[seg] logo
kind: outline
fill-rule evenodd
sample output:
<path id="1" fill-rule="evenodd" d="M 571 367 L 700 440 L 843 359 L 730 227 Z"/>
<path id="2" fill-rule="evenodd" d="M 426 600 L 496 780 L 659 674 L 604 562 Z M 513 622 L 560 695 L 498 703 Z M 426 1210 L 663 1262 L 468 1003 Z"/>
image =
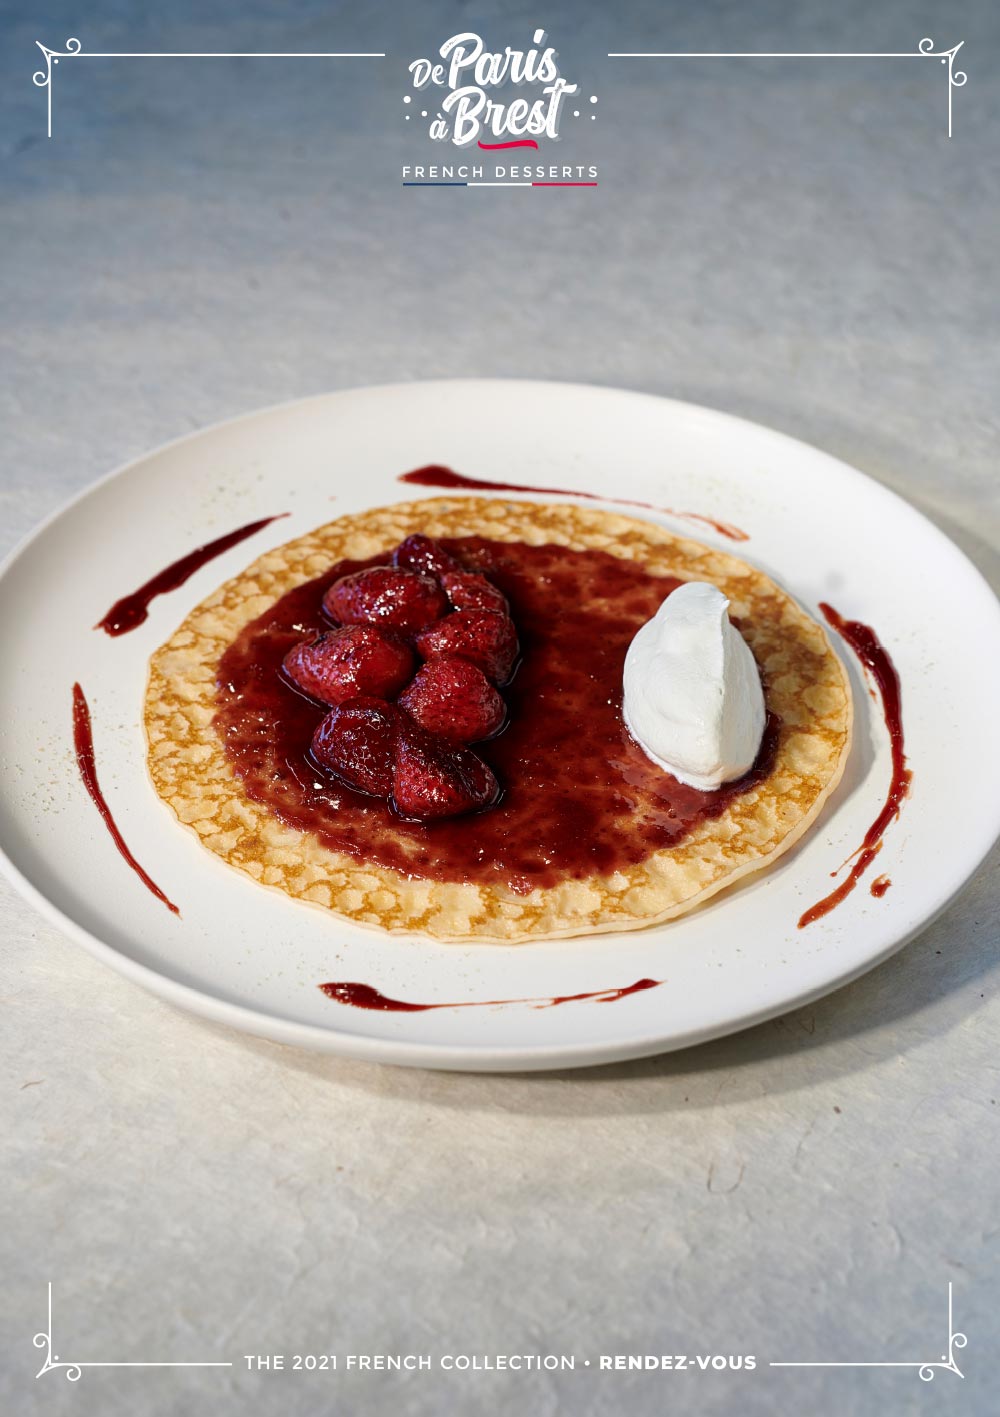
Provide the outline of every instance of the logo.
<path id="1" fill-rule="evenodd" d="M 556 51 L 550 46 L 541 48 L 546 36 L 541 28 L 533 33 L 533 48 L 523 51 L 507 47 L 501 53 L 487 50 L 481 37 L 473 32 L 460 33 L 446 40 L 439 50 L 440 62 L 425 58 L 415 59 L 408 68 L 418 92 L 431 87 L 447 91 L 430 123 L 428 136 L 437 141 L 448 141 L 463 148 L 478 140 L 480 147 L 515 146 L 514 142 L 503 142 L 505 138 L 517 140 L 545 136 L 556 141 L 565 97 L 577 94 L 578 86 L 559 75 Z M 531 86 L 542 91 L 535 97 L 517 97 L 504 104 L 490 94 L 508 83 L 517 86 Z M 483 132 L 499 142 L 482 143 Z M 538 147 L 535 141 L 522 145 Z"/>
<path id="2" fill-rule="evenodd" d="M 543 29 L 533 31 L 531 48 L 491 50 L 479 34 L 469 31 L 453 35 L 441 45 L 435 57 L 419 57 L 408 64 L 413 92 L 403 94 L 404 121 L 426 123 L 426 137 L 447 148 L 492 153 L 512 149 L 539 149 L 540 141 L 559 142 L 561 124 L 571 114 L 570 122 L 587 116 L 596 122 L 596 93 L 580 109 L 579 85 L 560 74 L 557 51 L 549 44 Z M 596 187 L 597 167 L 587 163 L 496 164 L 447 162 L 403 166 L 404 186 L 505 186 Z"/>

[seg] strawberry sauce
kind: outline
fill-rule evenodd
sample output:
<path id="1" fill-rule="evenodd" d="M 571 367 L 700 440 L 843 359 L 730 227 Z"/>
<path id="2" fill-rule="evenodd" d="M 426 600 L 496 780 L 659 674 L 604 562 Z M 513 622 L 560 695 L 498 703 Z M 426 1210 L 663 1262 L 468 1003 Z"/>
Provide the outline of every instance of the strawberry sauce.
<path id="1" fill-rule="evenodd" d="M 109 636 L 116 637 L 135 629 L 148 618 L 149 605 L 154 598 L 179 588 L 201 567 L 281 517 L 290 515 L 287 513 L 261 519 L 241 527 L 197 548 L 169 565 L 133 592 L 117 601 L 94 628 L 104 630 Z"/>
<path id="2" fill-rule="evenodd" d="M 568 495 L 596 501 L 609 502 L 661 512 L 672 517 L 706 525 L 719 534 L 737 542 L 749 541 L 749 535 L 736 526 L 696 513 L 678 511 L 646 502 L 564 488 L 539 487 L 477 478 L 458 473 L 448 467 L 431 464 L 401 475 L 397 479 L 408 484 L 450 489 L 479 489 L 533 493 L 547 495 Z"/>
<path id="3" fill-rule="evenodd" d="M 883 807 L 869 828 L 861 844 L 852 855 L 855 859 L 850 871 L 836 889 L 807 910 L 798 920 L 801 929 L 827 914 L 851 893 L 882 847 L 882 838 L 887 828 L 899 815 L 902 803 L 909 792 L 912 776 L 905 757 L 899 678 L 891 657 L 872 628 L 862 622 L 845 620 L 830 604 L 820 603 L 820 608 L 826 620 L 852 648 L 878 688 L 891 747 L 892 775 Z M 892 883 L 884 875 L 872 883 L 871 894 L 881 898 Z"/>
<path id="4" fill-rule="evenodd" d="M 339 1003 L 367 1010 L 394 1012 L 414 1012 L 441 1009 L 487 1007 L 522 1004 L 538 1008 L 547 1008 L 578 1001 L 615 1002 L 622 998 L 660 986 L 664 981 L 642 978 L 627 986 L 560 996 L 512 999 L 478 1000 L 447 1003 L 414 1003 L 387 996 L 368 984 L 353 982 L 328 982 L 318 986 L 327 997 Z"/>
<path id="5" fill-rule="evenodd" d="M 621 716 L 622 666 L 631 638 L 679 581 L 650 575 L 641 565 L 595 550 L 581 551 L 465 538 L 441 543 L 471 569 L 484 573 L 508 596 L 523 655 L 512 682 L 504 690 L 509 712 L 507 727 L 496 738 L 475 746 L 504 789 L 499 803 L 477 814 L 426 822 L 401 819 L 384 801 L 353 791 L 318 768 L 309 755 L 311 737 L 326 710 L 297 693 L 280 671 L 284 655 L 305 636 L 329 627 L 322 610 L 323 593 L 341 576 L 389 558 L 340 562 L 316 579 L 292 590 L 243 630 L 219 661 L 215 727 L 247 795 L 299 830 L 314 832 L 328 848 L 420 878 L 503 885 L 517 893 L 626 868 L 679 841 L 701 820 L 721 814 L 734 797 L 767 774 L 777 745 L 778 723 L 770 721 L 756 766 L 742 780 L 708 794 L 684 785 L 657 768 L 627 734 Z"/>
<path id="6" fill-rule="evenodd" d="M 140 865 L 125 842 L 104 796 L 97 777 L 91 719 L 88 703 L 79 682 L 73 685 L 73 730 L 75 754 L 80 775 L 87 791 L 98 810 L 119 853 L 151 893 L 175 914 L 180 915 L 179 907 L 171 901 Z"/>

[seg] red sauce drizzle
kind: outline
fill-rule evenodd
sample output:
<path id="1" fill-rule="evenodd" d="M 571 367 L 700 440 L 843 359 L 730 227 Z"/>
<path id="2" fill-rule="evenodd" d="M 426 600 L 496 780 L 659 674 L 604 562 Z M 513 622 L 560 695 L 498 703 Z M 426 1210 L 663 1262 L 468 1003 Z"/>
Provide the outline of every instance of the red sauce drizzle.
<path id="1" fill-rule="evenodd" d="M 870 888 L 871 895 L 877 898 L 883 897 L 892 884 L 890 878 L 885 875 L 881 875 L 872 882 Z"/>
<path id="2" fill-rule="evenodd" d="M 899 678 L 892 660 L 873 629 L 861 622 L 846 620 L 827 603 L 820 603 L 820 609 L 827 621 L 852 648 L 877 685 L 890 740 L 892 761 L 892 775 L 885 802 L 879 814 L 869 828 L 861 844 L 852 855 L 856 858 L 849 874 L 834 891 L 811 907 L 798 920 L 799 929 L 807 926 L 828 913 L 851 893 L 880 850 L 884 833 L 893 820 L 898 817 L 903 799 L 907 796 L 912 778 L 905 755 Z M 878 897 L 884 894 L 891 884 L 885 876 L 872 883 L 872 894 Z"/>
<path id="3" fill-rule="evenodd" d="M 389 997 L 368 984 L 353 982 L 328 982 L 318 986 L 325 995 L 339 1003 L 367 1010 L 399 1012 L 413 1012 L 441 1009 L 483 1007 L 523 1004 L 539 1008 L 546 1008 L 577 1001 L 613 1002 L 633 994 L 657 987 L 665 981 L 642 978 L 627 986 L 560 996 L 513 999 L 479 1000 L 454 1003 L 415 1003 Z"/>
<path id="4" fill-rule="evenodd" d="M 327 710 L 296 692 L 280 672 L 283 656 L 296 642 L 329 625 L 322 616 L 322 594 L 332 581 L 366 563 L 344 561 L 288 593 L 242 630 L 218 662 L 215 728 L 247 795 L 299 831 L 314 831 L 327 848 L 419 878 L 502 885 L 519 894 L 629 867 L 682 840 L 699 821 L 714 817 L 771 771 L 781 729 L 771 718 L 757 762 L 746 777 L 708 794 L 684 785 L 655 766 L 626 732 L 621 715 L 622 666 L 631 639 L 679 582 L 602 551 L 503 543 L 473 536 L 444 542 L 465 564 L 488 575 L 508 597 L 521 642 L 521 666 L 505 691 L 510 721 L 498 737 L 475 747 L 494 771 L 505 792 L 498 805 L 477 814 L 424 823 L 402 820 L 384 802 L 353 791 L 316 767 L 309 755 L 312 734 Z"/>
<path id="5" fill-rule="evenodd" d="M 101 789 L 97 778 L 90 711 L 85 695 L 79 683 L 73 685 L 73 730 L 75 751 L 78 768 L 85 787 L 98 810 L 120 854 L 149 890 L 175 914 L 180 915 L 179 909 L 154 882 L 134 857 L 123 838 Z"/>
<path id="6" fill-rule="evenodd" d="M 399 476 L 399 481 L 416 485 L 445 488 L 482 489 L 504 491 L 536 493 L 547 495 L 570 495 L 597 501 L 611 501 L 624 505 L 662 512 L 679 519 L 702 523 L 710 527 L 719 534 L 737 542 L 749 541 L 749 535 L 734 525 L 691 512 L 682 512 L 641 501 L 563 488 L 540 487 L 476 478 L 461 474 L 442 465 L 428 465 Z"/>
<path id="7" fill-rule="evenodd" d="M 147 619 L 149 606 L 153 599 L 178 588 L 205 564 L 261 530 L 274 521 L 290 514 L 286 513 L 261 519 L 241 527 L 197 548 L 169 565 L 133 592 L 117 601 L 94 628 L 104 630 L 109 636 L 116 637 L 135 629 Z"/>

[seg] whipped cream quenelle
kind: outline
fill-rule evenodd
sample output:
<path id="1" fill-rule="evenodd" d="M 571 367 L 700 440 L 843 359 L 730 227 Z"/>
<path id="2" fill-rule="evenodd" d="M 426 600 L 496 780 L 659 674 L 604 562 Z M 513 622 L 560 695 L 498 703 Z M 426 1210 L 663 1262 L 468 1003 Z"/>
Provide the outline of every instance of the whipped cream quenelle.
<path id="1" fill-rule="evenodd" d="M 757 665 L 747 644 L 728 619 L 728 599 L 713 584 L 689 581 L 668 595 L 655 616 L 637 631 L 625 658 L 623 713 L 629 732 L 652 760 L 683 783 L 702 790 L 712 790 L 745 774 L 755 762 L 765 728 L 765 705 Z"/>

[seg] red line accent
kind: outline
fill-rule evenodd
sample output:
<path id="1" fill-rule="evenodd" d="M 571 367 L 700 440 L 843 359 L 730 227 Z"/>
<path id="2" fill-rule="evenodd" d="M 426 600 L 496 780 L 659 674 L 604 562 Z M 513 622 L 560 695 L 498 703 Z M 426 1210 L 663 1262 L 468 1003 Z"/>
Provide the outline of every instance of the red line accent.
<path id="1" fill-rule="evenodd" d="M 534 182 L 530 185 L 534 187 L 592 187 L 597 188 L 598 182 Z"/>
<path id="2" fill-rule="evenodd" d="M 860 846 L 851 855 L 856 858 L 850 873 L 835 890 L 804 913 L 798 921 L 798 927 L 803 928 L 825 915 L 853 891 L 859 879 L 875 859 L 882 846 L 882 838 L 889 825 L 899 816 L 903 800 L 908 796 L 912 777 L 904 750 L 900 683 L 894 663 L 873 629 L 862 622 L 846 620 L 828 603 L 820 602 L 819 607 L 826 620 L 851 647 L 878 688 L 891 747 L 892 775 L 885 802 L 878 816 L 869 828 Z"/>
<path id="3" fill-rule="evenodd" d="M 276 520 L 291 514 L 286 513 L 253 522 L 197 548 L 171 564 L 133 592 L 117 601 L 94 629 L 102 629 L 110 636 L 119 636 L 134 629 L 147 620 L 149 605 L 154 598 L 177 589 L 210 560 L 230 549 Z"/>
<path id="4" fill-rule="evenodd" d="M 547 1008 L 571 1002 L 591 1000 L 599 1002 L 613 1002 L 630 995 L 660 986 L 664 981 L 643 978 L 627 986 L 561 996 L 467 1001 L 448 1003 L 415 1003 L 386 996 L 372 986 L 357 982 L 336 982 L 322 983 L 318 987 L 327 997 L 339 1003 L 370 1010 L 406 1012 L 425 1011 L 444 1008 L 493 1007 L 504 1005 L 524 1004 L 539 1008 Z"/>
<path id="5" fill-rule="evenodd" d="M 694 513 L 680 511 L 660 505 L 575 489 L 548 487 L 533 487 L 526 484 L 515 484 L 466 476 L 446 467 L 432 464 L 398 476 L 398 480 L 410 484 L 446 488 L 483 488 L 493 490 L 576 496 L 590 500 L 617 502 L 622 505 L 634 506 L 662 512 L 672 517 L 700 522 L 710 526 L 718 533 L 736 541 L 746 541 L 750 539 L 748 534 L 735 526 Z"/>
<path id="6" fill-rule="evenodd" d="M 528 147 L 538 150 L 538 142 L 532 139 L 525 140 L 515 140 L 493 144 L 486 144 L 481 141 L 477 142 L 480 149 L 490 151 L 512 149 L 522 147 Z"/>
<path id="7" fill-rule="evenodd" d="M 103 820 L 119 853 L 151 892 L 174 914 L 180 915 L 179 909 L 152 879 L 136 859 L 127 845 L 117 825 L 99 784 L 96 767 L 91 718 L 87 701 L 80 684 L 76 682 L 73 686 L 73 731 L 76 760 L 84 786 Z"/>

